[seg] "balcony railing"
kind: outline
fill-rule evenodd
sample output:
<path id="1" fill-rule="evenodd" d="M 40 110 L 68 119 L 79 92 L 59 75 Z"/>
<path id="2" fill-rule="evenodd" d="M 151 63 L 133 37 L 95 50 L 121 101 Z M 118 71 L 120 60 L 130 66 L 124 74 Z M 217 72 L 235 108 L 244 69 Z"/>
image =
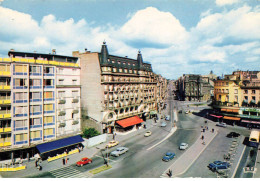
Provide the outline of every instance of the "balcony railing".
<path id="1" fill-rule="evenodd" d="M 11 88 L 11 86 L 9 85 L 0 85 L 0 90 L 10 90 Z"/>
<path id="2" fill-rule="evenodd" d="M 0 104 L 10 104 L 11 103 L 10 96 L 8 97 L 0 97 Z"/>
<path id="3" fill-rule="evenodd" d="M 11 118 L 11 110 L 0 110 L 0 118 Z"/>
<path id="4" fill-rule="evenodd" d="M 11 131 L 11 127 L 7 127 L 3 128 L 0 128 L 0 133 L 12 132 Z"/>
<path id="5" fill-rule="evenodd" d="M 24 63 L 41 64 L 46 64 L 50 65 L 63 66 L 75 67 L 79 67 L 79 64 L 75 63 L 63 62 L 52 61 L 46 60 L 37 60 L 33 59 L 19 58 L 0 58 L 0 62 L 19 62 Z"/>

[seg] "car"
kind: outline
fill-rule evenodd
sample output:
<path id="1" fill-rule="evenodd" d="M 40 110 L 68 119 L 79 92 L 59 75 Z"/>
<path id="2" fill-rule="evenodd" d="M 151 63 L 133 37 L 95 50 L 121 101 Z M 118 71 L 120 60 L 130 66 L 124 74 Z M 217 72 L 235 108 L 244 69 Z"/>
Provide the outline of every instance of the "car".
<path id="1" fill-rule="evenodd" d="M 226 128 L 227 127 L 226 123 L 217 123 L 216 126 L 222 127 Z"/>
<path id="2" fill-rule="evenodd" d="M 166 122 L 162 122 L 161 125 L 161 127 L 166 127 L 167 125 L 167 123 Z"/>
<path id="3" fill-rule="evenodd" d="M 151 131 L 147 131 L 144 135 L 146 137 L 151 136 L 152 132 Z"/>
<path id="4" fill-rule="evenodd" d="M 162 160 L 167 162 L 171 160 L 175 157 L 175 153 L 171 152 L 168 152 L 163 156 Z"/>
<path id="5" fill-rule="evenodd" d="M 125 147 L 120 147 L 118 148 L 109 154 L 112 156 L 117 157 L 127 152 L 129 149 Z"/>
<path id="6" fill-rule="evenodd" d="M 215 162 L 211 163 L 208 165 L 209 169 L 213 170 L 214 171 L 223 169 L 227 169 L 231 166 L 230 165 L 228 162 L 218 161 L 213 161 Z"/>
<path id="7" fill-rule="evenodd" d="M 92 159 L 88 158 L 89 157 L 85 157 L 80 160 L 81 161 L 76 162 L 76 166 L 81 166 L 82 167 L 84 165 L 92 163 Z"/>
<path id="8" fill-rule="evenodd" d="M 184 150 L 188 148 L 188 144 L 186 143 L 181 143 L 179 147 L 180 150 Z"/>
<path id="9" fill-rule="evenodd" d="M 108 148 L 113 147 L 119 144 L 119 142 L 117 141 L 111 140 L 113 141 L 109 141 L 109 143 L 105 146 Z"/>
<path id="10" fill-rule="evenodd" d="M 170 115 L 167 115 L 165 118 L 166 121 L 170 121 Z"/>
<path id="11" fill-rule="evenodd" d="M 239 137 L 241 135 L 238 133 L 234 132 L 230 132 L 229 135 L 228 133 L 226 137 L 230 138 Z"/>

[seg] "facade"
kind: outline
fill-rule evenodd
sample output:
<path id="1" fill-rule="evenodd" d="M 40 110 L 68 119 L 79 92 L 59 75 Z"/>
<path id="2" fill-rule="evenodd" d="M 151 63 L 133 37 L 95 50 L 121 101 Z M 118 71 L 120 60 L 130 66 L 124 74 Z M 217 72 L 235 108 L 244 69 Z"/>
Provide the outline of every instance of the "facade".
<path id="1" fill-rule="evenodd" d="M 114 131 L 121 132 L 127 130 L 132 130 L 139 127 L 140 125 L 136 119 L 134 121 L 134 116 L 139 116 L 145 121 L 146 116 L 149 116 L 149 112 L 157 110 L 156 99 L 157 92 L 156 91 L 157 82 L 155 80 L 155 75 L 152 70 L 151 64 L 145 63 L 144 64 L 140 50 L 136 59 L 132 59 L 125 57 L 114 56 L 109 54 L 106 43 L 104 42 L 100 53 L 87 51 L 83 53 L 77 51 L 73 52 L 73 56 L 81 58 L 81 74 L 82 96 L 82 114 L 86 116 L 88 122 L 86 126 L 91 126 L 96 128 L 102 133 L 113 133 Z M 124 121 L 133 122 L 133 125 L 124 124 L 120 124 Z M 127 127 L 122 127 L 122 125 L 128 125 Z M 128 118 L 133 118 L 132 120 Z"/>
<path id="2" fill-rule="evenodd" d="M 236 71 L 231 75 L 225 75 L 223 79 L 216 80 L 214 90 L 214 98 L 213 107 L 216 112 L 222 117 L 222 119 L 230 122 L 233 124 L 241 124 L 241 125 L 245 124 L 251 126 L 256 124 L 260 124 L 260 71 Z"/>
<path id="3" fill-rule="evenodd" d="M 167 95 L 167 79 L 163 77 L 160 75 L 156 75 L 155 78 L 156 83 L 157 81 L 156 92 L 156 97 L 157 107 L 157 111 L 153 113 L 161 113 L 161 111 L 165 106 Z"/>
<path id="4" fill-rule="evenodd" d="M 0 102 L 0 152 L 4 152 L 22 149 L 26 150 L 20 156 L 25 158 L 33 156 L 34 151 L 25 149 L 34 147 L 39 144 L 80 133 L 80 75 L 79 58 L 57 55 L 55 51 L 51 54 L 46 54 L 19 52 L 12 50 L 8 52 L 9 58 L 0 58 L 0 81 L 1 85 L 0 93 L 1 97 Z"/>
<path id="5" fill-rule="evenodd" d="M 183 74 L 183 76 L 179 78 L 176 82 L 177 90 L 177 95 L 179 99 L 179 100 L 186 101 L 206 101 L 211 100 L 211 99 L 213 95 L 213 85 L 211 84 L 212 80 L 211 76 L 204 76 L 193 74 Z"/>

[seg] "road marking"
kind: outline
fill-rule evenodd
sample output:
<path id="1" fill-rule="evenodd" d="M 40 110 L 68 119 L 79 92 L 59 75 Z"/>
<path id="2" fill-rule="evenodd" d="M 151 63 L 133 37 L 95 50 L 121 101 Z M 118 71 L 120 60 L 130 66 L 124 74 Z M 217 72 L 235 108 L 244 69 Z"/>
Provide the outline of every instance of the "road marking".
<path id="1" fill-rule="evenodd" d="M 117 162 L 117 161 L 109 158 L 109 161 Z M 103 158 L 102 156 L 96 155 L 96 157 Z M 106 156 L 105 159 L 107 159 Z"/>

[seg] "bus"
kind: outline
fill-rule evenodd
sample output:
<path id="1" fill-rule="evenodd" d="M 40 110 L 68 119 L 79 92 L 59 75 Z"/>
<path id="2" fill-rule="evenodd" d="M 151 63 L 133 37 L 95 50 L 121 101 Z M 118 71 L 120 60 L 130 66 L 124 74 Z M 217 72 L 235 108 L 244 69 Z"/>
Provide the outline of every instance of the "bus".
<path id="1" fill-rule="evenodd" d="M 249 146 L 254 147 L 256 147 L 257 148 L 259 144 L 259 131 L 253 130 L 252 129 L 249 139 Z"/>

